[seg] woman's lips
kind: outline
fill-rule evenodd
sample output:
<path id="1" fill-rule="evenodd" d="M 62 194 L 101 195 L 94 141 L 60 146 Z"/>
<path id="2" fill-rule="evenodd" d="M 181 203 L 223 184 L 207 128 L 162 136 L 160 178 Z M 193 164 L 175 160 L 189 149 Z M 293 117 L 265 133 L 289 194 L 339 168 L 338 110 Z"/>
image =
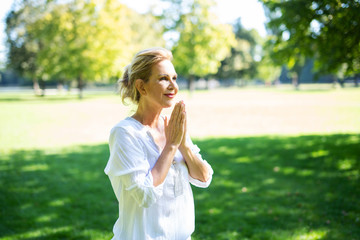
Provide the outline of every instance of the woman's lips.
<path id="1" fill-rule="evenodd" d="M 165 94 L 166 96 L 170 98 L 174 98 L 175 96 L 175 94 Z"/>

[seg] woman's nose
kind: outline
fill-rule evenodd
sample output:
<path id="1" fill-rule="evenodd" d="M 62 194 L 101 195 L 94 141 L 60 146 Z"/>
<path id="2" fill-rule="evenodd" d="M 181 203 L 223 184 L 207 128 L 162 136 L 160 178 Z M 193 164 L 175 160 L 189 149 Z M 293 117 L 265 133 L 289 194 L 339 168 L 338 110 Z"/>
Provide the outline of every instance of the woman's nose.
<path id="1" fill-rule="evenodd" d="M 169 85 L 169 89 L 172 89 L 170 90 L 174 89 L 178 89 L 178 85 L 177 85 L 176 81 L 171 80 Z"/>

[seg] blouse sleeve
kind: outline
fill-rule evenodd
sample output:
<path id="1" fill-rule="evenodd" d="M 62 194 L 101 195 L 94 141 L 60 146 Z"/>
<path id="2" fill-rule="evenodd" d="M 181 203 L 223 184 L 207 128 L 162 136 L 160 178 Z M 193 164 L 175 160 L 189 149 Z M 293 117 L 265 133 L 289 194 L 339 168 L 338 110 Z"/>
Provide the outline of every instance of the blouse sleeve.
<path id="1" fill-rule="evenodd" d="M 214 172 L 212 168 L 209 163 L 205 160 L 203 160 L 201 154 L 200 155 L 200 150 L 198 146 L 194 144 L 193 143 L 190 137 L 191 136 L 187 136 L 187 141 L 190 145 L 190 147 L 192 151 L 206 166 L 208 168 L 209 176 L 208 180 L 205 182 L 200 181 L 200 180 L 192 178 L 189 174 L 189 180 L 191 184 L 197 187 L 203 188 L 207 188 L 210 184 L 212 180 L 212 176 Z"/>
<path id="2" fill-rule="evenodd" d="M 147 161 L 145 151 L 137 138 L 124 128 L 116 127 L 111 131 L 109 141 L 110 153 L 110 157 L 104 172 L 110 177 L 115 193 L 119 200 L 120 191 L 122 186 L 130 194 L 139 205 L 141 207 L 148 207 L 157 201 L 162 196 L 163 188 L 162 184 L 156 187 L 153 184 L 153 179 L 149 162 Z"/>

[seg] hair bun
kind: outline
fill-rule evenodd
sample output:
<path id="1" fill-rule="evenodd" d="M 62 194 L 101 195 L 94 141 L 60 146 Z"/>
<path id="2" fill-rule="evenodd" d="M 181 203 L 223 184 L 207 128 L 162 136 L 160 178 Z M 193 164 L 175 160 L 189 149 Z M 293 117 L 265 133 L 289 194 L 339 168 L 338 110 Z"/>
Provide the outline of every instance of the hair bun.
<path id="1" fill-rule="evenodd" d="M 122 84 L 126 87 L 130 86 L 129 85 L 129 77 L 130 73 L 129 75 L 130 67 L 132 66 L 128 65 L 125 67 L 124 75 L 123 73 L 123 78 L 121 80 Z"/>

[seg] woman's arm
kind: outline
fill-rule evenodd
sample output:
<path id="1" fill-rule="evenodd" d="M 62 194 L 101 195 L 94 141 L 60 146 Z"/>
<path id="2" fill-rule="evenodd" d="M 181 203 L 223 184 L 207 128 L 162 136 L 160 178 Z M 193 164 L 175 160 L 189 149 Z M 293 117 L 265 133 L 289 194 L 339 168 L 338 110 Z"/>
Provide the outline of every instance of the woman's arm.
<path id="1" fill-rule="evenodd" d="M 206 182 L 209 179 L 210 175 L 208 167 L 205 165 L 203 161 L 198 158 L 189 145 L 189 142 L 186 141 L 187 127 L 187 123 L 186 112 L 184 112 L 185 114 L 184 126 L 185 130 L 184 131 L 184 135 L 181 143 L 179 147 L 179 149 L 181 153 L 184 158 L 189 170 L 189 173 L 191 177 L 198 180 L 202 182 Z"/>
<path id="2" fill-rule="evenodd" d="M 167 144 L 164 148 L 154 167 L 152 168 L 151 173 L 153 177 L 153 184 L 155 187 L 163 183 L 170 168 L 175 155 L 177 149 L 176 145 Z"/>
<path id="3" fill-rule="evenodd" d="M 185 129 L 185 114 L 184 110 L 185 106 L 184 106 L 183 102 L 178 102 L 175 106 L 169 121 L 165 117 L 165 126 L 166 144 L 161 154 L 154 167 L 152 168 L 151 173 L 153 176 L 153 185 L 157 186 L 164 182 L 173 160 L 176 152 L 183 138 Z"/>
<path id="4" fill-rule="evenodd" d="M 150 164 L 145 158 L 146 154 L 137 136 L 135 135 L 125 127 L 116 127 L 111 130 L 109 141 L 110 153 L 108 162 L 104 171 L 109 176 L 114 192 L 118 199 L 122 198 L 120 195 L 123 189 L 127 191 L 127 195 L 132 196 L 134 201 L 137 202 L 140 207 L 149 207 L 159 199 L 162 195 L 162 187 L 153 187 L 153 178 L 151 174 L 149 174 Z"/>
<path id="5" fill-rule="evenodd" d="M 189 146 L 185 145 L 181 146 L 179 149 L 184 158 L 189 170 L 189 173 L 191 177 L 198 180 L 202 182 L 206 182 L 209 179 L 210 175 L 208 167 L 205 165 L 203 161 L 199 159 Z"/>

